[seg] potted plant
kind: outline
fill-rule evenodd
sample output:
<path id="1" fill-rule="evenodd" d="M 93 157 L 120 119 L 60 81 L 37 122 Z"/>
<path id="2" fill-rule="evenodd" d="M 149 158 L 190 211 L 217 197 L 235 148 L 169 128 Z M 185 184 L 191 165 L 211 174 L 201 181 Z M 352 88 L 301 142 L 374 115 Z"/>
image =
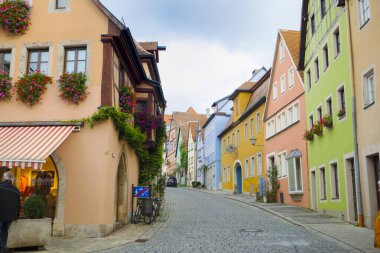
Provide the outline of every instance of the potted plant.
<path id="1" fill-rule="evenodd" d="M 81 73 L 64 73 L 60 76 L 59 81 L 59 88 L 61 92 L 61 98 L 65 99 L 66 100 L 75 104 L 78 104 L 86 99 L 89 94 L 87 91 L 88 88 L 86 84 L 87 80 L 87 77 L 85 73 L 79 72 Z"/>
<path id="2" fill-rule="evenodd" d="M 0 23 L 7 33 L 16 35 L 19 34 L 25 34 L 30 24 L 31 7 L 28 1 L 24 0 L 15 0 L 11 1 L 3 1 L 0 5 Z"/>
<path id="3" fill-rule="evenodd" d="M 276 165 L 271 166 L 273 167 L 268 168 L 267 172 L 268 182 L 268 188 L 265 195 L 266 195 L 267 202 L 271 203 L 275 203 L 276 201 L 277 192 L 280 187 L 280 185 L 278 181 L 278 169 Z"/>
<path id="4" fill-rule="evenodd" d="M 324 127 L 328 128 L 332 128 L 333 126 L 333 122 L 332 115 L 330 114 L 326 114 L 320 121 L 320 122 Z"/>
<path id="5" fill-rule="evenodd" d="M 52 78 L 38 71 L 37 72 L 25 74 L 17 81 L 16 86 L 17 100 L 22 102 L 30 106 L 37 104 L 41 101 L 42 95 L 46 92 L 47 84 L 52 84 Z"/>
<path id="6" fill-rule="evenodd" d="M 339 110 L 337 115 L 339 118 L 340 119 L 344 118 L 346 114 L 346 110 L 347 109 L 343 108 Z"/>
<path id="7" fill-rule="evenodd" d="M 322 136 L 323 134 L 323 126 L 321 122 L 319 121 L 314 124 L 312 129 L 313 133 L 319 136 Z"/>
<path id="8" fill-rule="evenodd" d="M 16 221 L 12 222 L 11 226 L 9 230 L 9 235 L 7 244 L 7 248 L 37 247 L 42 247 L 48 244 L 51 234 L 51 218 L 43 218 L 45 214 L 45 204 L 41 197 L 37 195 L 32 195 L 27 199 L 25 201 L 23 207 L 25 217 L 21 218 Z"/>
<path id="9" fill-rule="evenodd" d="M 0 72 L 0 101 L 3 100 L 7 100 L 11 99 L 12 95 L 11 93 L 12 85 L 12 79 L 7 72 L 1 71 Z"/>
<path id="10" fill-rule="evenodd" d="M 310 130 L 306 130 L 304 134 L 304 139 L 307 141 L 313 141 L 314 139 L 314 134 L 312 129 Z"/>

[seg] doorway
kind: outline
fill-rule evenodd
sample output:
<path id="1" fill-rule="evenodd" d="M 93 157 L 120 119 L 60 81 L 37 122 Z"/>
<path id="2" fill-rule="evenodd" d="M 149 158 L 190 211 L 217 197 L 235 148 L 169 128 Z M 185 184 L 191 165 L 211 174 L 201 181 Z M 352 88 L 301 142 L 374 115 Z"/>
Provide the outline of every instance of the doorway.
<path id="1" fill-rule="evenodd" d="M 357 201 L 356 187 L 355 178 L 355 171 L 354 158 L 349 158 L 345 160 L 346 175 L 347 189 L 348 214 L 348 221 L 352 222 L 356 222 L 358 220 Z M 348 196 L 352 196 L 351 198 Z"/>
<path id="2" fill-rule="evenodd" d="M 377 210 L 380 210 L 380 192 L 378 190 L 378 183 L 380 179 L 380 172 L 379 159 L 379 155 L 377 155 L 372 157 L 371 156 L 372 163 L 373 169 L 374 167 L 375 179 L 375 186 L 374 186 L 376 191 L 377 201 Z"/>
<path id="3" fill-rule="evenodd" d="M 312 198 L 312 206 L 311 208 L 315 210 L 317 210 L 317 197 L 316 180 L 316 173 L 317 172 L 313 171 L 311 173 L 311 188 L 312 194 L 311 192 Z"/>
<path id="4" fill-rule="evenodd" d="M 126 166 L 125 162 L 124 155 L 122 155 L 119 162 L 118 169 L 117 177 L 116 192 L 117 197 L 116 202 L 116 222 L 120 222 L 124 223 L 127 222 L 127 179 Z"/>
<path id="5" fill-rule="evenodd" d="M 235 172 L 236 170 L 236 193 L 238 194 L 242 194 L 242 171 L 241 166 L 242 165 L 238 164 L 236 166 Z"/>

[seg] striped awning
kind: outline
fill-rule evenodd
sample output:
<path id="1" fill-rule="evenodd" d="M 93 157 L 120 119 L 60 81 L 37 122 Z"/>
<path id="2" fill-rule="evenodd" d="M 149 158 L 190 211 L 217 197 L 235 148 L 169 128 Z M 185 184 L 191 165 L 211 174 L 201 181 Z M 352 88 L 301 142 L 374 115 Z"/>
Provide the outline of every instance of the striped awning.
<path id="1" fill-rule="evenodd" d="M 42 169 L 42 165 L 45 163 L 45 159 L 54 152 L 71 133 L 74 130 L 75 126 L 17 126 L 15 127 L 0 127 L 0 166 L 11 168 L 16 167 L 20 167 L 23 169 L 26 167 L 30 167 L 38 170 Z"/>

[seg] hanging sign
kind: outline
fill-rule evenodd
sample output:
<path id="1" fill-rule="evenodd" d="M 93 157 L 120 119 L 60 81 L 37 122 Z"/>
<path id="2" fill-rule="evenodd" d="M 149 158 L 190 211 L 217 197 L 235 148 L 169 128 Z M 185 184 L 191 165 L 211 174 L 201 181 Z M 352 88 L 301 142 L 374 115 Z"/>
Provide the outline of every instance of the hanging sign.
<path id="1" fill-rule="evenodd" d="M 133 198 L 150 198 L 151 196 L 151 191 L 149 186 L 134 186 L 133 189 Z"/>

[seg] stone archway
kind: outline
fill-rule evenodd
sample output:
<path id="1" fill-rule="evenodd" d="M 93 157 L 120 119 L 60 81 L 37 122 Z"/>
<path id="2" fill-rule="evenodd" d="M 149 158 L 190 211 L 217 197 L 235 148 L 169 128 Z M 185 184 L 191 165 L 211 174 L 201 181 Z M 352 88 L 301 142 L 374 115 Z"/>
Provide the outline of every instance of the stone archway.
<path id="1" fill-rule="evenodd" d="M 123 153 L 120 157 L 118 166 L 117 170 L 116 187 L 116 199 L 115 203 L 116 207 L 115 222 L 117 222 L 126 223 L 128 218 L 127 219 L 128 211 L 128 207 L 127 192 L 128 188 L 127 179 L 127 168 L 126 163 L 125 156 Z"/>
<path id="2" fill-rule="evenodd" d="M 53 222 L 53 236 L 59 237 L 64 236 L 64 213 L 65 205 L 66 183 L 66 179 L 67 181 L 66 173 L 66 169 L 64 165 L 63 161 L 58 155 L 56 151 L 54 151 L 50 156 L 56 168 L 56 169 L 58 176 L 58 190 L 56 208 L 56 214 L 55 218 Z"/>

